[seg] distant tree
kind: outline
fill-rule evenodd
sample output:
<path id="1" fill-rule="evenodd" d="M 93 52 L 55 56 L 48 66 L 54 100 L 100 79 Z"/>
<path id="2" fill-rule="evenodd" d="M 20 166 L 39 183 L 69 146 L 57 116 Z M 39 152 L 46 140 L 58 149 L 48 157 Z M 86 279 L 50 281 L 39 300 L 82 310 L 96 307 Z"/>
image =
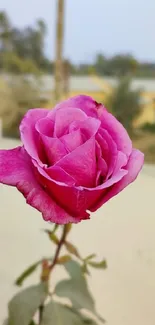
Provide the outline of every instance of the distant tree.
<path id="1" fill-rule="evenodd" d="M 18 28 L 12 24 L 7 13 L 4 11 L 0 11 L 0 70 L 15 73 L 24 73 L 28 71 L 31 73 L 37 69 L 45 73 L 55 73 L 55 92 L 57 100 L 59 100 L 63 92 L 64 87 L 63 84 L 64 63 L 63 56 L 64 23 L 64 12 L 65 0 L 57 0 L 56 42 L 56 47 L 55 62 L 53 62 L 46 57 L 44 51 L 45 43 L 45 39 L 47 31 L 47 27 L 45 23 L 42 19 L 38 19 L 33 26 L 26 26 L 23 28 Z M 90 63 L 87 61 L 81 64 L 75 65 L 68 61 L 70 74 L 86 75 L 95 74 L 102 76 L 115 76 L 120 77 L 128 75 L 145 78 L 155 78 L 155 62 L 138 62 L 131 54 L 118 54 L 110 58 L 106 57 L 103 53 L 98 53 L 95 58 L 94 62 Z"/>
<path id="2" fill-rule="evenodd" d="M 86 75 L 90 74 L 90 69 L 92 72 L 92 65 L 86 63 L 82 63 L 82 64 L 77 65 L 76 70 L 78 75 Z"/>
<path id="3" fill-rule="evenodd" d="M 49 74 L 53 74 L 54 72 L 54 63 L 47 58 L 45 56 L 42 60 L 42 61 L 39 67 L 40 68 L 42 72 Z"/>
<path id="4" fill-rule="evenodd" d="M 44 42 L 47 30 L 47 27 L 44 21 L 40 19 L 36 21 L 36 28 L 33 30 L 31 38 L 32 50 L 32 58 L 35 62 L 36 59 L 36 63 L 38 64 L 39 67 L 41 65 L 44 59 Z"/>
<path id="5" fill-rule="evenodd" d="M 110 95 L 108 99 L 106 104 L 119 121 L 121 122 L 128 131 L 131 134 L 133 130 L 133 123 L 135 119 L 139 114 L 141 110 L 141 91 L 139 90 L 132 90 L 131 87 L 131 79 L 127 77 L 121 78 L 117 86 Z"/>
<path id="6" fill-rule="evenodd" d="M 15 53 L 21 58 L 25 58 L 33 60 L 37 65 L 40 65 L 44 59 L 44 40 L 46 31 L 46 27 L 45 23 L 41 20 L 38 20 L 35 28 L 33 28 L 29 26 L 23 29 L 23 30 L 16 28 L 15 27 L 12 31 L 12 46 Z"/>
<path id="7" fill-rule="evenodd" d="M 102 54 L 97 54 L 95 61 L 95 65 L 94 63 L 95 67 L 96 73 L 100 75 L 104 75 L 106 71 L 107 61 L 104 55 Z"/>
<path id="8" fill-rule="evenodd" d="M 131 74 L 131 75 L 135 73 L 137 69 L 138 65 L 138 63 L 136 59 L 133 56 L 129 55 L 117 55 L 108 60 L 107 67 L 108 72 L 109 70 L 109 74 L 119 76 L 117 77 L 125 76 Z"/>
<path id="9" fill-rule="evenodd" d="M 8 15 L 3 11 L 1 11 L 0 14 L 0 52 L 5 52 L 9 50 L 10 50 L 10 45 L 11 31 L 11 27 Z"/>
<path id="10" fill-rule="evenodd" d="M 6 67 L 5 64 L 4 58 L 6 53 L 11 50 L 11 41 L 10 43 L 11 37 L 11 27 L 9 19 L 7 15 L 4 11 L 0 11 L 0 68 L 1 70 L 5 70 Z"/>

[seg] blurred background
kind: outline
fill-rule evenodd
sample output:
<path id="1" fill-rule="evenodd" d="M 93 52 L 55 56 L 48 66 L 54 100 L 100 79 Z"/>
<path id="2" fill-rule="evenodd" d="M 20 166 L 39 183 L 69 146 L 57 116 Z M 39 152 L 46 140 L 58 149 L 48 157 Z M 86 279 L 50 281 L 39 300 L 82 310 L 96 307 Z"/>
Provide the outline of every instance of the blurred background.
<path id="1" fill-rule="evenodd" d="M 89 253 L 89 245 L 102 256 L 106 255 L 108 263 L 108 269 L 99 277 L 94 272 L 94 279 L 92 285 L 99 308 L 110 325 L 155 325 L 155 215 L 154 211 L 155 175 L 155 46 L 154 38 L 155 22 L 154 16 L 155 10 L 155 4 L 154 0 L 143 2 L 139 0 L 35 0 L 29 0 L 22 2 L 18 0 L 1 0 L 0 7 L 0 148 L 10 148 L 19 144 L 19 137 L 18 126 L 24 114 L 29 108 L 38 107 L 52 108 L 56 102 L 73 95 L 84 94 L 92 96 L 107 107 L 127 129 L 133 141 L 134 146 L 145 152 L 145 165 L 141 175 L 134 185 L 127 189 L 97 213 L 96 223 L 94 216 L 88 224 L 83 223 L 75 227 L 74 237 L 79 245 L 79 228 L 80 236 L 84 239 L 80 243 L 82 249 Z M 1 290 L 0 299 L 3 303 L 0 312 L 0 319 L 5 315 L 7 302 L 14 290 L 12 284 L 20 269 L 22 271 L 26 263 L 33 261 L 34 255 L 38 256 L 47 248 L 45 243 L 40 244 L 38 253 L 33 249 L 35 233 L 36 244 L 42 240 L 38 232 L 43 223 L 37 212 L 26 206 L 24 199 L 15 190 L 3 186 L 0 190 L 1 201 L 0 208 L 1 219 L 0 236 L 1 247 L 6 247 L 1 256 L 0 276 Z M 26 215 L 34 215 L 30 231 L 30 219 Z M 87 239 L 84 232 L 88 233 Z"/>
<path id="2" fill-rule="evenodd" d="M 98 101 L 106 105 L 124 125 L 134 139 L 135 145 L 145 152 L 146 161 L 155 162 L 155 70 L 153 32 L 155 25 L 153 16 L 155 7 L 153 0 L 141 5 L 140 0 L 124 1 L 120 0 L 100 1 L 84 1 L 59 0 L 45 1 L 38 4 L 37 0 L 33 0 L 23 4 L 16 0 L 12 4 L 11 0 L 1 0 L 0 15 L 0 112 L 3 134 L 8 137 L 18 137 L 18 126 L 21 119 L 26 110 L 31 107 L 52 107 L 58 101 L 66 97 L 82 93 L 92 96 Z"/>

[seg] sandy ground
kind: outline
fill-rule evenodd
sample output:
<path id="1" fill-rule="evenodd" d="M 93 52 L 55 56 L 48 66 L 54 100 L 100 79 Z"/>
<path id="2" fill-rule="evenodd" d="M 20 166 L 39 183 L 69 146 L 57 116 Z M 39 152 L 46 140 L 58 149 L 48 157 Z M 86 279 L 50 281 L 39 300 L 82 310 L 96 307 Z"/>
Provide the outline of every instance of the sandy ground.
<path id="1" fill-rule="evenodd" d="M 155 167 L 151 166 L 144 166 L 143 171 L 134 184 L 131 185 L 119 195 L 101 208 L 98 212 L 93 214 L 90 221 L 86 221 L 74 226 L 70 238 L 79 248 L 85 255 L 96 252 L 99 258 L 106 257 L 108 264 L 108 269 L 105 271 L 93 271 L 92 276 L 89 281 L 91 290 L 95 297 L 98 310 L 106 319 L 109 325 L 155 325 L 155 210 L 154 206 L 155 196 Z M 4 186 L 0 186 L 0 242 L 1 246 L 0 255 L 0 325 L 7 312 L 7 303 L 17 289 L 13 284 L 14 280 L 25 267 L 41 257 L 47 255 L 52 255 L 53 248 L 41 229 L 46 228 L 47 224 L 42 219 L 40 214 L 26 204 L 24 199 L 20 193 L 15 189 Z M 0 140 L 0 147 L 12 147 L 16 145 L 16 141 Z M 58 268 L 53 275 L 53 283 L 59 278 L 65 274 Z M 36 275 L 25 283 L 27 284 L 36 280 Z"/>

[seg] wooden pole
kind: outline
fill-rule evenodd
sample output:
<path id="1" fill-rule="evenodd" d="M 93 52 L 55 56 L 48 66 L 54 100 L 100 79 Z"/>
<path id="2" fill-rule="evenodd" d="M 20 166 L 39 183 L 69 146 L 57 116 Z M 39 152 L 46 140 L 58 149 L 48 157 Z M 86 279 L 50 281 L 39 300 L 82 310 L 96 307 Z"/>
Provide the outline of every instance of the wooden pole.
<path id="1" fill-rule="evenodd" d="M 56 31 L 56 48 L 55 67 L 55 101 L 57 102 L 61 99 L 62 95 L 62 88 L 63 88 L 62 84 L 62 80 L 63 76 L 62 77 L 63 71 L 63 47 L 64 29 L 64 0 L 57 0 L 57 12 Z"/>

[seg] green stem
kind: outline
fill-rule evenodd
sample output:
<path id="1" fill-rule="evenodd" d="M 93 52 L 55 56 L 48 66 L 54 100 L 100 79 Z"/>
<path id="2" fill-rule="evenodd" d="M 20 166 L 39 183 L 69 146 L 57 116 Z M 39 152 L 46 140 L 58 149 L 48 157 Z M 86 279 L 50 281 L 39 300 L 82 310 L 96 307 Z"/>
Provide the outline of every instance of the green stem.
<path id="1" fill-rule="evenodd" d="M 68 231 L 68 225 L 64 225 L 62 235 L 56 249 L 54 257 L 52 262 L 50 266 L 49 265 L 49 269 L 48 280 L 49 278 L 51 273 L 55 266 L 56 266 L 59 255 L 62 247 L 65 242 Z M 39 311 L 39 324 L 37 325 L 41 325 L 43 313 L 44 307 L 44 302 L 41 306 L 40 304 Z"/>
<path id="2" fill-rule="evenodd" d="M 57 263 L 58 258 L 60 253 L 60 251 L 62 247 L 65 242 L 67 233 L 67 226 L 66 224 L 63 228 L 63 232 L 61 238 L 57 247 L 53 261 L 50 267 L 50 274 L 51 272 Z"/>
<path id="3" fill-rule="evenodd" d="M 44 304 L 42 304 L 41 306 L 40 304 L 39 311 L 39 325 L 41 324 L 42 320 L 43 312 L 44 308 Z"/>

